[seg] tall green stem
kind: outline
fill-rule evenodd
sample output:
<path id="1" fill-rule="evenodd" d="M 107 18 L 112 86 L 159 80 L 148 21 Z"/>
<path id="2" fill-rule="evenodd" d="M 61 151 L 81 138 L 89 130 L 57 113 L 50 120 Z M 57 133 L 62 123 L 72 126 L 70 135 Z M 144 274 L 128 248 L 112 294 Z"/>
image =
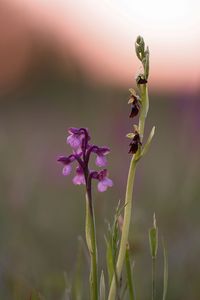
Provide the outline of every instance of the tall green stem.
<path id="1" fill-rule="evenodd" d="M 93 300 L 97 300 L 98 298 L 98 279 L 97 258 L 97 252 L 96 239 L 95 220 L 93 207 L 91 199 L 90 191 L 86 193 L 86 222 L 85 226 L 86 236 L 86 240 L 90 255 L 91 260 L 90 275 L 90 299 Z"/>
<path id="2" fill-rule="evenodd" d="M 154 256 L 152 259 L 152 300 L 155 300 L 156 296 L 156 259 Z"/>
<path id="3" fill-rule="evenodd" d="M 140 85 L 140 89 L 141 97 L 142 107 L 139 120 L 139 128 L 138 128 L 141 140 L 142 142 L 144 133 L 145 125 L 145 121 L 149 108 L 149 102 L 148 91 L 147 84 L 142 84 L 144 85 Z"/>
<path id="4" fill-rule="evenodd" d="M 133 155 L 130 165 L 127 184 L 125 200 L 124 221 L 122 229 L 122 234 L 121 238 L 120 247 L 117 263 L 116 268 L 117 279 L 119 280 L 120 278 L 124 262 L 126 251 L 126 245 L 128 241 L 128 237 L 131 218 L 132 208 L 132 197 L 134 181 L 135 174 L 136 168 L 136 162 Z M 115 278 L 115 276 L 113 276 L 110 289 L 108 300 L 115 300 L 116 296 L 116 290 L 117 284 Z"/>
<path id="5" fill-rule="evenodd" d="M 137 162 L 140 154 L 139 151 L 132 157 L 130 164 L 127 182 L 125 201 L 124 206 L 125 206 L 124 213 L 124 221 L 122 229 L 122 234 L 120 243 L 120 247 L 116 267 L 117 279 L 119 280 L 122 272 L 126 251 L 126 247 L 128 242 L 128 238 L 131 218 L 132 211 L 133 193 L 133 189 Z M 145 120 L 147 115 L 149 104 L 148 95 L 147 84 L 140 85 L 141 99 L 142 106 L 141 109 L 139 121 L 139 126 L 138 130 L 142 140 L 144 133 L 145 124 Z M 111 284 L 109 293 L 108 300 L 116 300 L 116 294 L 117 284 L 114 275 Z"/>

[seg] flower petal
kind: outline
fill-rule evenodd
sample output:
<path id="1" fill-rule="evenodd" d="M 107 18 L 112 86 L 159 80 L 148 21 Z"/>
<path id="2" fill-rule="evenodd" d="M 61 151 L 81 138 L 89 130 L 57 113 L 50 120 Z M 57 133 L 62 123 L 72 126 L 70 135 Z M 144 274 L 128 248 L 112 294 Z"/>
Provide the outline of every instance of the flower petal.
<path id="1" fill-rule="evenodd" d="M 100 155 L 106 155 L 110 152 L 110 148 L 104 146 L 102 147 L 98 147 L 98 149 L 97 154 Z"/>
<path id="2" fill-rule="evenodd" d="M 85 186 L 85 180 L 84 175 L 80 174 L 82 175 L 79 174 L 77 175 L 72 179 L 74 180 L 72 180 L 75 185 L 79 185 L 84 184 Z"/>
<path id="3" fill-rule="evenodd" d="M 70 166 L 72 165 L 69 164 L 65 165 L 62 171 L 62 172 L 64 176 L 68 176 L 71 172 L 72 167 Z"/>
<path id="4" fill-rule="evenodd" d="M 76 149 L 80 147 L 81 145 L 81 138 L 78 136 L 74 134 L 72 134 L 67 137 L 67 142 L 72 148 Z"/>
<path id="5" fill-rule="evenodd" d="M 57 159 L 57 161 L 63 163 L 65 165 L 72 163 L 75 159 L 75 158 L 74 154 L 70 155 L 68 157 L 64 156 L 59 156 Z"/>
<path id="6" fill-rule="evenodd" d="M 79 148 L 73 149 L 73 153 L 79 156 L 83 155 L 82 154 L 82 150 L 81 147 L 77 147 Z"/>
<path id="7" fill-rule="evenodd" d="M 108 187 L 112 187 L 113 186 L 113 182 L 110 178 L 106 177 L 104 177 L 106 178 L 102 181 L 104 185 L 106 185 Z"/>
<path id="8" fill-rule="evenodd" d="M 107 186 L 102 183 L 104 182 L 101 181 L 99 182 L 97 187 L 99 192 L 103 192 L 107 190 Z"/>
<path id="9" fill-rule="evenodd" d="M 72 134 L 79 134 L 80 130 L 80 128 L 72 127 L 71 126 L 68 130 L 69 133 Z"/>
<path id="10" fill-rule="evenodd" d="M 97 155 L 96 160 L 95 162 L 97 166 L 101 167 L 106 166 L 107 162 L 107 160 L 105 156 L 103 155 Z"/>

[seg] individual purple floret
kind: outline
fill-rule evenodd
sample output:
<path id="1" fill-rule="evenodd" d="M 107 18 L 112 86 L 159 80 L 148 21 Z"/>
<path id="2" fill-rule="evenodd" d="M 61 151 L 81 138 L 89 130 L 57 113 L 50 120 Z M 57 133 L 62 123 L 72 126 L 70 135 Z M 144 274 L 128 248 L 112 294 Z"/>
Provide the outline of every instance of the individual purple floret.
<path id="1" fill-rule="evenodd" d="M 62 172 L 64 176 L 68 176 L 71 172 L 72 169 L 71 164 L 68 164 L 63 167 L 63 171 Z"/>
<path id="2" fill-rule="evenodd" d="M 73 179 L 73 183 L 76 185 L 81 185 L 81 184 L 85 185 L 86 182 L 85 179 L 84 173 L 82 167 L 78 166 L 76 169 L 76 174 L 74 178 Z"/>
<path id="3" fill-rule="evenodd" d="M 97 155 L 96 160 L 95 162 L 97 166 L 102 167 L 107 165 L 107 161 L 106 156 L 110 151 L 111 150 L 107 147 L 101 147 L 93 146 L 90 148 L 90 152 L 92 152 L 96 154 Z"/>
<path id="4" fill-rule="evenodd" d="M 88 132 L 88 130 L 84 128 L 80 128 L 70 127 L 68 131 L 70 135 L 67 138 L 67 143 L 71 146 L 73 150 L 77 151 L 77 149 L 81 149 L 82 147 L 82 143 L 85 138 L 85 142 L 88 142 L 90 139 Z"/>
<path id="5" fill-rule="evenodd" d="M 96 154 L 96 158 L 95 162 L 98 167 L 104 167 L 107 165 L 107 161 L 106 156 L 111 150 L 107 147 L 99 147 L 95 145 L 89 145 L 90 138 L 88 130 L 85 128 L 78 128 L 72 127 L 68 129 L 69 135 L 67 138 L 67 143 L 71 146 L 72 150 L 72 154 L 68 156 L 60 156 L 57 161 L 61 162 L 64 166 L 62 172 L 65 177 L 70 174 L 72 170 L 72 164 L 75 160 L 78 164 L 76 170 L 76 174 L 73 179 L 73 183 L 76 185 L 80 185 L 82 184 L 86 185 L 87 191 L 91 192 L 91 183 L 92 179 L 98 180 L 98 191 L 102 192 L 106 191 L 108 187 L 112 187 L 113 183 L 112 180 L 107 177 L 108 175 L 107 168 L 99 171 L 91 171 L 88 166 L 91 153 Z"/>
<path id="6" fill-rule="evenodd" d="M 103 170 L 98 173 L 98 179 L 99 181 L 98 186 L 98 190 L 99 192 L 103 192 L 107 190 L 108 187 L 112 187 L 113 185 L 113 183 L 111 179 L 107 177 L 107 173 L 108 173 L 106 169 Z"/>

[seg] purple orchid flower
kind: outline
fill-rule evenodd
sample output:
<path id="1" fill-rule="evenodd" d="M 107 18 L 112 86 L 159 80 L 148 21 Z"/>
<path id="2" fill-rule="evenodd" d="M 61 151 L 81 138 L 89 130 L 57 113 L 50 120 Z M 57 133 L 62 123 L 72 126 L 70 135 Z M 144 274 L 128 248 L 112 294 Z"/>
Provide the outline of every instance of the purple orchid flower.
<path id="1" fill-rule="evenodd" d="M 85 185 L 86 183 L 83 170 L 79 165 L 76 169 L 76 174 L 74 178 L 73 179 L 73 183 L 76 185 L 81 185 L 81 184 Z"/>
<path id="2" fill-rule="evenodd" d="M 113 181 L 109 178 L 107 177 L 108 173 L 107 169 L 105 169 L 101 171 L 98 174 L 98 179 L 99 181 L 98 186 L 98 190 L 99 192 L 103 192 L 107 190 L 108 187 L 112 187 L 113 185 Z"/>
<path id="3" fill-rule="evenodd" d="M 86 185 L 87 191 L 91 191 L 91 180 L 95 179 L 99 181 L 97 187 L 99 192 L 103 192 L 107 190 L 108 187 L 112 187 L 113 183 L 111 179 L 107 177 L 108 173 L 106 169 L 98 171 L 91 171 L 88 166 L 90 158 L 90 156 L 92 153 L 96 154 L 96 158 L 95 162 L 98 167 L 104 167 L 107 165 L 107 161 L 106 156 L 111 150 L 107 147 L 99 147 L 95 145 L 90 145 L 89 142 L 90 138 L 88 130 L 85 128 L 78 128 L 72 127 L 68 129 L 69 135 L 67 138 L 67 143 L 72 147 L 73 154 L 67 156 L 59 156 L 58 161 L 65 165 L 64 166 L 62 172 L 64 176 L 68 176 L 72 170 L 72 163 L 76 161 L 78 165 L 76 169 L 76 174 L 72 180 L 75 185 L 82 185 L 80 184 Z"/>
<path id="4" fill-rule="evenodd" d="M 82 147 L 82 145 L 83 140 L 87 143 L 90 139 L 90 137 L 86 128 L 80 128 L 70 127 L 68 131 L 70 135 L 67 138 L 66 142 L 71 146 L 73 150 L 77 151 L 78 148 L 79 152 Z"/>
<path id="5" fill-rule="evenodd" d="M 105 156 L 110 152 L 110 149 L 107 147 L 99 147 L 94 145 L 91 147 L 90 148 L 88 154 L 90 151 L 90 153 L 92 152 L 96 154 L 97 156 L 95 162 L 97 166 L 102 167 L 107 165 L 107 160 Z"/>

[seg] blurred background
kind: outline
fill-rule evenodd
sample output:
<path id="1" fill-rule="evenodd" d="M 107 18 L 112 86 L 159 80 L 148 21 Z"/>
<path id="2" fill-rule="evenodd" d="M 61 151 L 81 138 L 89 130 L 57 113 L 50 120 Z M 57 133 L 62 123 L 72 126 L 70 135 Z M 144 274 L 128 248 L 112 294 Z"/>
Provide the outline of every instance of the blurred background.
<path id="1" fill-rule="evenodd" d="M 152 215 L 156 213 L 160 236 L 166 239 L 169 257 L 169 281 L 168 300 L 200 299 L 199 279 L 200 275 L 199 257 L 200 249 L 199 227 L 200 193 L 200 162 L 199 158 L 200 144 L 199 136 L 200 124 L 200 62 L 199 58 L 200 36 L 200 3 L 194 0 L 143 1 L 119 0 L 100 1 L 96 0 L 52 0 L 46 1 L 0 0 L 0 177 L 1 198 L 0 203 L 0 300 L 30 299 L 31 291 L 36 290 L 49 300 L 62 299 L 66 284 L 64 274 L 73 279 L 77 260 L 78 236 L 84 237 L 84 188 L 71 185 L 71 178 L 62 177 L 61 166 L 55 161 L 58 155 L 67 154 L 70 150 L 66 144 L 67 128 L 71 126 L 89 127 L 94 143 L 109 146 L 112 150 L 109 159 L 109 172 L 115 186 L 104 194 L 97 193 L 94 186 L 94 194 L 98 233 L 100 264 L 104 268 L 105 247 L 104 234 L 106 227 L 105 220 L 111 220 L 119 199 L 123 200 L 130 157 L 128 153 L 128 140 L 124 137 L 133 125 L 129 118 L 128 89 L 135 86 L 135 77 L 140 67 L 134 52 L 134 43 L 138 34 L 143 35 L 151 53 L 150 94 L 150 108 L 146 133 L 150 131 L 152 126 L 156 125 L 156 134 L 150 151 L 138 166 L 135 190 L 134 225 L 131 232 L 135 257 L 135 279 L 139 299 L 149 299 L 151 284 L 151 263 L 148 241 L 148 230 L 152 223 Z M 162 247 L 159 243 L 158 296 L 162 291 Z M 89 299 L 85 288 L 84 299 Z"/>

